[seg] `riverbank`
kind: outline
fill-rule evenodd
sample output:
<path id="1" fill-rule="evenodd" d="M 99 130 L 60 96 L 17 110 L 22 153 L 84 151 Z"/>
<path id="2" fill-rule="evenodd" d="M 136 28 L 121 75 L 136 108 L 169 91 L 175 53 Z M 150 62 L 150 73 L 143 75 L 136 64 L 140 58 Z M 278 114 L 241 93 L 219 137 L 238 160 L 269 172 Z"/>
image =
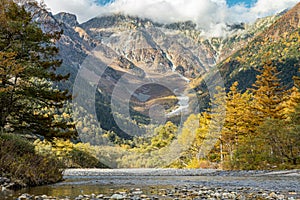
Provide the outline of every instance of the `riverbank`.
<path id="1" fill-rule="evenodd" d="M 225 199 L 248 200 L 260 200 L 264 199 L 283 200 L 296 200 L 300 199 L 299 195 L 295 191 L 291 191 L 286 194 L 283 194 L 275 191 L 263 190 L 256 192 L 251 188 L 247 188 L 241 187 L 234 189 L 236 190 L 231 189 L 217 188 L 198 185 L 189 186 L 173 187 L 167 189 L 161 188 L 160 189 L 153 187 L 149 190 L 145 191 L 139 188 L 124 189 L 115 190 L 111 188 L 109 193 L 103 194 L 82 194 L 72 198 L 67 196 L 63 197 L 56 197 L 43 195 L 39 196 L 34 196 L 27 194 L 23 194 L 16 200 L 29 200 L 33 199 L 37 200 L 74 200 L 92 200 L 115 199 L 130 199 L 134 200 L 141 199 L 147 199 L 151 200 L 162 199 L 203 199 L 218 200 Z"/>
<path id="2" fill-rule="evenodd" d="M 300 200 L 300 170 L 270 171 L 226 171 L 211 169 L 148 169 L 69 169 L 64 171 L 64 177 L 65 181 L 52 185 L 23 189 L 10 195 L 5 196 L 7 200 L 15 200 L 20 196 L 19 200 L 35 199 L 44 200 L 48 199 L 65 200 L 83 200 L 118 199 L 209 199 L 213 200 L 224 199 L 255 199 L 253 200 L 269 199 Z"/>
<path id="3" fill-rule="evenodd" d="M 0 132 L 0 187 L 1 191 L 19 189 L 27 186 L 30 187 L 54 183 L 62 181 L 62 166 L 61 162 L 57 159 L 48 155 L 41 155 L 35 151 L 35 145 L 30 141 L 26 138 L 19 135 Z"/>
<path id="4" fill-rule="evenodd" d="M 278 171 L 270 170 L 230 170 L 208 169 L 183 169 L 161 168 L 133 168 L 111 169 L 98 169 L 68 169 L 64 170 L 63 174 L 65 177 L 72 176 L 104 176 L 108 175 L 121 176 L 138 176 L 136 175 L 145 176 L 241 176 L 247 176 L 245 177 L 254 176 L 270 176 L 274 177 L 283 176 L 299 176 L 300 179 L 300 169 L 288 170 L 282 170 Z"/>
<path id="5" fill-rule="evenodd" d="M 0 177 L 0 191 L 4 192 L 5 191 L 10 190 L 14 190 L 26 187 L 26 184 L 24 182 L 20 181 L 13 180 L 9 178 L 5 177 Z"/>

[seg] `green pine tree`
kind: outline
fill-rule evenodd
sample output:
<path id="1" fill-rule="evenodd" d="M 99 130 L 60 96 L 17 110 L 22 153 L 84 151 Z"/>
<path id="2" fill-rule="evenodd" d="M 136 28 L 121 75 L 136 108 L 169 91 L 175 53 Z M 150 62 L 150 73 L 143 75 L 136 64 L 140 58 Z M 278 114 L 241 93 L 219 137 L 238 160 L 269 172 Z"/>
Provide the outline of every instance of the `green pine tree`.
<path id="1" fill-rule="evenodd" d="M 0 110 L 1 116 L 0 127 L 5 130 L 20 133 L 40 134 L 47 138 L 58 137 L 72 137 L 75 133 L 73 123 L 56 121 L 54 116 L 59 114 L 58 109 L 63 107 L 65 101 L 69 99 L 68 91 L 61 91 L 57 89 L 53 89 L 53 84 L 68 78 L 69 77 L 56 74 L 55 71 L 61 64 L 61 60 L 57 59 L 58 50 L 54 43 L 60 38 L 61 32 L 43 32 L 37 23 L 33 22 L 32 14 L 27 12 L 24 6 L 20 6 L 10 0 L 1 0 L 0 9 L 0 103 L 1 101 Z"/>

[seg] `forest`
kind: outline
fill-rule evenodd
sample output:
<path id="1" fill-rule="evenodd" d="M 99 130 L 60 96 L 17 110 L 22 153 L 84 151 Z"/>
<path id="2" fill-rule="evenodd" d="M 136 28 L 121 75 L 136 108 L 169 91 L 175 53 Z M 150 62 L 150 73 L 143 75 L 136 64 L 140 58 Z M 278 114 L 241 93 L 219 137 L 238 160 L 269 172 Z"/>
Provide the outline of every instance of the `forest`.
<path id="1" fill-rule="evenodd" d="M 184 123 L 182 128 L 178 127 L 170 121 L 156 128 L 151 136 L 147 137 L 136 137 L 131 140 L 121 139 L 113 133 L 108 133 L 104 135 L 117 146 L 114 150 L 110 147 L 96 147 L 101 158 L 104 159 L 106 152 L 115 152 L 115 159 L 111 159 L 107 158 L 112 165 L 116 167 L 164 167 L 187 168 L 215 168 L 233 170 L 289 169 L 299 168 L 300 156 L 300 136 L 299 131 L 300 125 L 299 116 L 300 106 L 299 77 L 294 77 L 294 86 L 289 89 L 284 88 L 280 79 L 277 77 L 279 73 L 274 63 L 268 61 L 258 73 L 257 78 L 253 86 L 244 92 L 238 91 L 238 82 L 234 82 L 227 92 L 225 88 L 217 88 L 218 92 L 214 97 L 213 105 L 205 111 L 196 115 L 192 114 L 188 118 Z M 175 160 L 169 163 L 169 159 L 164 160 L 169 154 L 165 151 L 172 151 L 171 147 L 173 142 L 177 145 L 188 145 Z"/>

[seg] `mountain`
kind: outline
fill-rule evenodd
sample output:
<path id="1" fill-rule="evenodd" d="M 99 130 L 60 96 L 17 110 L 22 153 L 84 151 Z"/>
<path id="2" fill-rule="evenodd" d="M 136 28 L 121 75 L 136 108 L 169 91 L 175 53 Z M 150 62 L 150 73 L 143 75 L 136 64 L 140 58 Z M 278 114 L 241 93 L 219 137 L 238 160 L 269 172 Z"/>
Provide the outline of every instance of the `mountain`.
<path id="1" fill-rule="evenodd" d="M 154 72 L 163 73 L 170 72 L 174 66 L 179 67 L 177 70 L 185 76 L 189 78 L 192 78 L 201 73 L 206 71 L 208 67 L 215 64 L 215 60 L 214 53 L 210 47 L 203 43 L 195 44 L 193 40 L 184 35 L 184 31 L 189 32 L 189 26 L 184 26 L 174 27 L 174 25 L 164 26 L 160 24 L 154 23 L 150 20 L 121 15 L 114 15 L 112 16 L 108 16 L 95 18 L 81 25 L 80 26 L 93 38 L 112 49 L 118 54 L 128 59 L 136 65 L 140 66 L 144 70 L 146 69 Z M 171 29 L 167 27 L 172 27 Z"/>
<path id="2" fill-rule="evenodd" d="M 300 40 L 300 24 L 299 20 L 300 14 L 300 2 L 297 5 L 275 21 L 270 27 L 258 35 L 244 47 L 218 64 L 218 67 L 225 81 L 227 88 L 235 81 L 239 81 L 241 89 L 244 90 L 250 87 L 254 83 L 257 72 L 266 62 L 271 61 L 275 64 L 280 72 L 279 76 L 283 81 L 285 86 L 290 87 L 293 85 L 292 77 L 298 74 L 300 56 L 299 52 L 300 46 L 299 38 Z"/>
<path id="3" fill-rule="evenodd" d="M 166 110 L 166 115 L 159 115 L 153 118 L 160 120 L 172 120 L 180 123 L 180 113 L 183 114 L 194 109 L 196 105 L 202 109 L 208 106 L 209 97 L 204 77 L 214 77 L 215 66 L 217 65 L 227 88 L 235 81 L 240 81 L 240 89 L 244 90 L 252 85 L 259 68 L 268 60 L 272 60 L 278 67 L 286 85 L 291 87 L 292 81 L 291 77 L 296 74 L 299 66 L 299 3 L 293 9 L 276 15 L 260 19 L 253 24 L 227 24 L 226 33 L 223 37 L 208 37 L 191 21 L 168 24 L 157 23 L 149 19 L 142 19 L 137 17 L 118 14 L 94 18 L 82 24 L 78 23 L 75 15 L 64 13 L 60 13 L 54 16 L 50 13 L 45 13 L 46 18 L 38 19 L 46 24 L 50 22 L 64 32 L 57 45 L 60 49 L 60 56 L 63 60 L 63 65 L 59 73 L 71 73 L 70 82 L 61 86 L 73 90 L 73 85 L 79 72 L 83 70 L 90 59 L 97 54 L 97 63 L 104 68 L 93 68 L 94 74 L 88 74 L 95 79 L 91 81 L 97 83 L 96 97 L 79 97 L 87 104 L 85 109 L 89 111 L 91 102 L 96 98 L 96 112 L 102 128 L 106 130 L 111 130 L 123 137 L 130 137 L 119 126 L 118 121 L 124 123 L 120 126 L 128 127 L 134 134 L 138 134 L 140 126 L 145 132 L 155 112 L 151 109 Z M 90 80 L 86 80 L 83 84 L 87 87 L 91 84 Z M 79 91 L 84 93 L 86 89 L 82 87 Z M 210 80 L 214 83 L 218 80 Z M 129 124 L 134 124 L 133 128 Z"/>
<path id="4" fill-rule="evenodd" d="M 228 89 L 235 81 L 239 81 L 239 89 L 244 92 L 247 88 L 251 88 L 256 79 L 258 72 L 266 62 L 272 62 L 277 68 L 279 72 L 279 77 L 282 81 L 284 87 L 288 89 L 293 86 L 293 76 L 299 76 L 300 60 L 300 56 L 299 52 L 300 48 L 300 28 L 299 24 L 300 8 L 300 2 L 295 7 L 279 16 L 270 26 L 263 31 L 257 34 L 247 43 L 240 49 L 228 57 L 217 64 L 217 72 L 220 73 L 225 86 Z M 221 80 L 215 80 L 216 74 L 215 70 L 205 75 L 206 79 L 202 76 L 195 79 L 192 87 L 200 94 L 201 98 L 205 99 L 209 102 L 209 92 L 207 88 L 206 82 L 217 82 Z"/>

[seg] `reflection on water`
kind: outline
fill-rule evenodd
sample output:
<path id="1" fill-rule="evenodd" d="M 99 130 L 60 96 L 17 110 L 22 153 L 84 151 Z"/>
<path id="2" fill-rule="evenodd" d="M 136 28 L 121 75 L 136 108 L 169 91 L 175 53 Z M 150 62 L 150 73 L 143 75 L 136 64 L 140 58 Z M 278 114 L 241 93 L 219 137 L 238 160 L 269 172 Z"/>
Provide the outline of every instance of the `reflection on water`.
<path id="1" fill-rule="evenodd" d="M 144 185 L 140 187 L 136 185 L 105 185 L 97 184 L 93 185 L 87 184 L 80 184 L 76 183 L 75 185 L 65 184 L 60 185 L 60 184 L 36 187 L 33 188 L 23 189 L 17 192 L 15 192 L 10 195 L 6 195 L 5 197 L 0 195 L 0 199 L 3 199 L 3 197 L 8 200 L 15 199 L 22 194 L 27 193 L 33 195 L 43 195 L 59 197 L 63 198 L 64 197 L 76 198 L 78 195 L 91 194 L 97 194 L 95 195 L 104 194 L 110 196 L 117 192 L 127 192 L 127 193 L 131 190 L 136 188 L 140 188 L 143 192 L 145 194 L 149 195 L 153 194 L 157 194 L 159 189 L 163 186 L 148 186 Z M 170 186 L 164 186 L 165 189 L 172 187 Z"/>

